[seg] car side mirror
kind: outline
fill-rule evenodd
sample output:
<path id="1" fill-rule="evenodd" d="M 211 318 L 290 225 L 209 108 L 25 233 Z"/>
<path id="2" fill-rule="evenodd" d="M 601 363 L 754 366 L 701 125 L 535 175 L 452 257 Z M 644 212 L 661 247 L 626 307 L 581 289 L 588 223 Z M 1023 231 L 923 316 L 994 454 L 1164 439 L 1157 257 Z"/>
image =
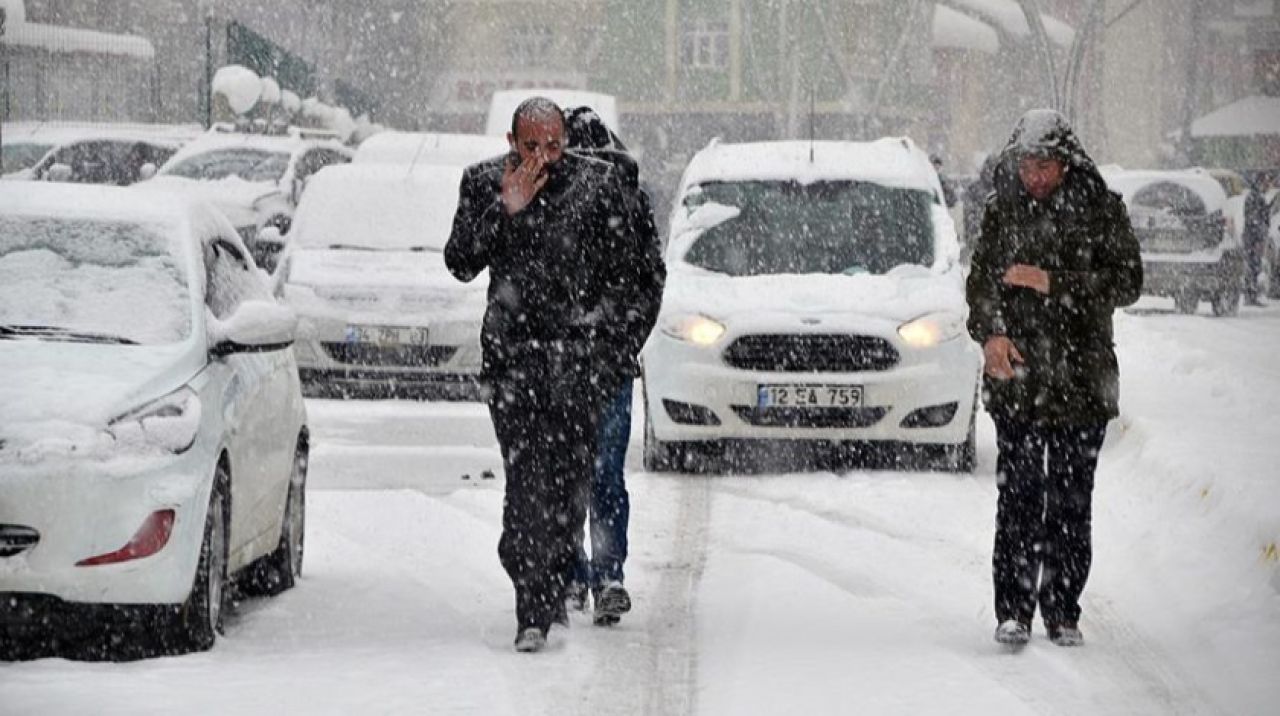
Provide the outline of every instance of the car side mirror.
<path id="1" fill-rule="evenodd" d="M 71 180 L 73 172 L 71 166 L 64 163 L 55 163 L 49 167 L 44 176 L 45 181 L 62 182 L 67 182 Z"/>
<path id="2" fill-rule="evenodd" d="M 154 163 L 148 162 L 140 166 L 138 173 L 138 180 L 143 181 L 148 180 L 155 176 L 158 168 Z"/>
<path id="3" fill-rule="evenodd" d="M 209 316 L 208 339 L 211 355 L 222 356 L 239 353 L 271 352 L 286 349 L 295 341 L 298 319 L 293 310 L 284 305 L 269 300 L 251 300 L 243 303 L 231 316 L 222 321 Z"/>

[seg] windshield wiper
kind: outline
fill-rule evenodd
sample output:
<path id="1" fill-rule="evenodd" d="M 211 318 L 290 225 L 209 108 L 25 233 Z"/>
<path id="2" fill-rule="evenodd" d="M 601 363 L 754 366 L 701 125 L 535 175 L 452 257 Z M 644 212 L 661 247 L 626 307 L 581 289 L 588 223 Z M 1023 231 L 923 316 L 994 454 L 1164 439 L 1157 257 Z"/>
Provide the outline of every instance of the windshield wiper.
<path id="1" fill-rule="evenodd" d="M 116 344 L 127 345 L 138 345 L 137 341 L 123 337 L 107 334 L 75 331 L 67 328 L 52 326 L 26 325 L 0 325 L 0 338 L 33 337 L 50 340 Z"/>
<path id="2" fill-rule="evenodd" d="M 371 247 L 351 244 L 330 244 L 327 248 L 331 250 L 348 250 L 369 251 L 373 251 L 377 250 Z"/>

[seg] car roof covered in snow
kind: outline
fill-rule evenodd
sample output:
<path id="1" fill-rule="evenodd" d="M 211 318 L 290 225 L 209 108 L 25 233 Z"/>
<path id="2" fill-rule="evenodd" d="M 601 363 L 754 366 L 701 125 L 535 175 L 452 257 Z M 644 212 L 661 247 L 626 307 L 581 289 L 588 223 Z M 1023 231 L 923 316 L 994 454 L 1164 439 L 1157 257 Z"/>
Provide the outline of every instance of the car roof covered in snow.
<path id="1" fill-rule="evenodd" d="M 272 134 L 231 131 L 216 127 L 205 132 L 179 150 L 166 164 L 175 164 L 189 157 L 214 150 L 240 147 L 276 152 L 286 152 L 292 155 L 312 146 L 324 146 L 349 155 L 351 150 L 332 136 L 312 137 L 296 133 Z"/>
<path id="2" fill-rule="evenodd" d="M 122 187 L 52 182 L 32 182 L 22 184 L 22 190 L 0 192 L 0 215 L 55 216 L 61 218 L 85 218 L 147 222 L 185 223 L 191 215 L 192 203 L 179 197 L 176 201 L 155 201 L 154 197 Z"/>
<path id="3" fill-rule="evenodd" d="M 337 165 L 324 168 L 312 177 L 295 216 L 291 233 L 300 246 L 319 247 L 342 244 L 391 249 L 406 249 L 419 246 L 434 250 L 442 250 L 449 237 L 457 205 L 463 166 L 419 164 L 410 169 L 401 165 L 370 163 Z"/>
<path id="4" fill-rule="evenodd" d="M 868 142 L 795 140 L 732 144 L 713 142 L 692 158 L 682 178 L 680 191 L 682 195 L 691 186 L 711 182 L 791 180 L 804 184 L 822 181 L 865 181 L 891 187 L 917 189 L 932 192 L 941 202 L 941 191 L 936 172 L 925 153 L 905 136 Z"/>
<path id="5" fill-rule="evenodd" d="M 3 140 L 5 144 L 32 143 L 46 145 L 60 145 L 76 141 L 102 139 L 122 140 L 138 140 L 175 146 L 184 144 L 201 135 L 204 130 L 197 125 L 126 123 L 37 122 L 21 121 L 3 124 Z"/>
<path id="6" fill-rule="evenodd" d="M 509 149 L 505 137 L 487 135 L 427 132 L 428 133 L 387 131 L 370 137 L 362 142 L 355 154 L 354 163 L 379 163 L 409 165 L 417 163 L 425 164 L 466 166 L 502 154 Z"/>
<path id="7" fill-rule="evenodd" d="M 1109 188 L 1121 194 L 1127 204 L 1136 192 L 1149 185 L 1164 182 L 1170 182 L 1183 186 L 1197 194 L 1210 212 L 1222 208 L 1228 198 L 1221 184 L 1208 172 L 1202 169 L 1176 170 L 1127 170 L 1112 166 L 1101 167 L 1100 171 Z"/>

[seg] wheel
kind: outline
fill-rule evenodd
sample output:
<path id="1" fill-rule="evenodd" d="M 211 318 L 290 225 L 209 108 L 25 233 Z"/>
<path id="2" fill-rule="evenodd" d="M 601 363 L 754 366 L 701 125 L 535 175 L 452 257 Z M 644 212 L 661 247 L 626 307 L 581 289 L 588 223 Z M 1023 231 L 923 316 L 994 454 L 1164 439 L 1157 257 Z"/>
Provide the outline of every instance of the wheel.
<path id="1" fill-rule="evenodd" d="M 1223 317 L 1234 316 L 1238 314 L 1241 296 L 1241 291 L 1239 287 L 1234 287 L 1221 290 L 1212 297 L 1212 308 L 1214 316 Z"/>
<path id="2" fill-rule="evenodd" d="M 305 488 L 308 459 L 308 451 L 305 438 L 300 438 L 295 453 L 282 522 L 281 536 L 276 549 L 255 561 L 246 571 L 246 575 L 240 586 L 242 592 L 250 596 L 265 596 L 276 595 L 294 587 L 301 574 L 304 554 L 306 492 Z"/>
<path id="3" fill-rule="evenodd" d="M 659 441 L 655 436 L 646 389 L 644 397 L 645 416 L 643 446 L 643 464 L 646 471 L 653 472 L 663 472 L 672 470 L 672 464 L 669 446 Z"/>
<path id="4" fill-rule="evenodd" d="M 1189 291 L 1183 291 L 1174 295 L 1175 306 L 1178 312 L 1185 314 L 1194 314 L 1198 308 L 1199 300 L 1199 296 L 1193 292 Z"/>
<path id="5" fill-rule="evenodd" d="M 223 629 L 223 613 L 229 591 L 228 569 L 229 499 L 230 473 L 223 463 L 218 465 L 207 512 L 199 560 L 192 588 L 187 599 L 177 610 L 172 628 L 174 652 L 204 651 L 210 649 Z"/>

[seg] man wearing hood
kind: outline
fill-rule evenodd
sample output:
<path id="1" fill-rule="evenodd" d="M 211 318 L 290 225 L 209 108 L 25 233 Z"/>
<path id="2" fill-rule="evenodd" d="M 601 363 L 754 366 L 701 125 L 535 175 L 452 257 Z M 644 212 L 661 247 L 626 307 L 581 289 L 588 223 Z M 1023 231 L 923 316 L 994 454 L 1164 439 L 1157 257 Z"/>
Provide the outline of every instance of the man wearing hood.
<path id="1" fill-rule="evenodd" d="M 1091 564 L 1091 499 L 1096 465 L 1108 421 L 1118 415 L 1118 366 L 1113 345 L 1112 313 L 1138 299 L 1143 281 L 1139 247 L 1120 196 L 1110 192 L 1062 114 L 1049 110 L 1032 110 L 1019 121 L 997 164 L 967 284 L 969 334 L 984 347 L 984 403 L 997 427 L 999 492 L 993 564 L 997 642 L 1019 645 L 1028 641 L 1037 604 L 1051 641 L 1062 646 L 1082 644 L 1079 601 Z"/>
<path id="2" fill-rule="evenodd" d="M 577 556 L 575 534 L 584 522 L 585 492 L 590 488 L 602 405 L 621 382 L 638 327 L 628 318 L 635 266 L 659 261 L 655 251 L 629 240 L 629 204 L 612 164 L 567 153 L 562 109 L 546 98 L 531 98 L 520 105 L 513 115 L 509 154 L 468 167 L 463 176 L 452 232 L 444 252 L 447 267 L 459 280 L 470 281 L 483 270 L 489 270 L 488 303 L 482 329 L 482 377 L 505 468 L 503 527 L 498 553 L 515 589 L 517 623 L 516 650 L 528 652 L 543 649 L 551 622 L 563 620 L 565 582 Z"/>

